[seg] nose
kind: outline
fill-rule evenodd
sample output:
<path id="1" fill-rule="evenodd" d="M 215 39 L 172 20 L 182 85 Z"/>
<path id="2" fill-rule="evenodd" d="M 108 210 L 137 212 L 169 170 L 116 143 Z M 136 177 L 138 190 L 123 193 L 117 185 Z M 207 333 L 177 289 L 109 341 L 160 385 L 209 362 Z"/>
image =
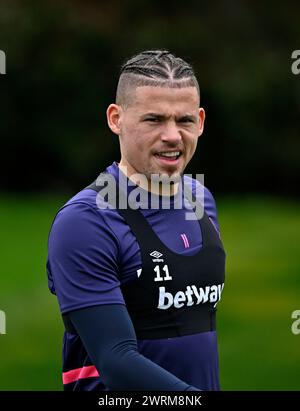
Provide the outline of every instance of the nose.
<path id="1" fill-rule="evenodd" d="M 163 142 L 167 142 L 171 143 L 176 144 L 181 141 L 182 138 L 181 133 L 177 126 L 175 122 L 168 122 L 164 127 L 161 134 L 161 139 Z"/>

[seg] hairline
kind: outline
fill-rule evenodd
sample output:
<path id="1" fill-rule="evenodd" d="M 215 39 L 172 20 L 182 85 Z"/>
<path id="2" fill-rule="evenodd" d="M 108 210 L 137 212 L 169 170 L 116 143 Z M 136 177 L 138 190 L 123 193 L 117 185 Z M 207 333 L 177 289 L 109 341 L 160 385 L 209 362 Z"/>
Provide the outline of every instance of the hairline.
<path id="1" fill-rule="evenodd" d="M 199 104 L 200 106 L 200 90 L 199 85 L 197 79 L 195 75 L 189 77 L 185 77 L 180 79 L 163 79 L 149 78 L 145 76 L 141 75 L 137 75 L 133 73 L 128 73 L 124 72 L 126 73 L 122 73 L 119 79 L 117 90 L 116 100 L 116 104 L 120 105 L 125 109 L 129 107 L 132 103 L 132 97 L 134 92 L 137 88 L 150 86 L 148 87 L 177 88 L 177 89 L 191 87 L 195 87 L 198 95 Z M 126 84 L 123 84 L 125 79 L 128 80 Z M 124 92 L 127 87 L 126 93 Z"/>

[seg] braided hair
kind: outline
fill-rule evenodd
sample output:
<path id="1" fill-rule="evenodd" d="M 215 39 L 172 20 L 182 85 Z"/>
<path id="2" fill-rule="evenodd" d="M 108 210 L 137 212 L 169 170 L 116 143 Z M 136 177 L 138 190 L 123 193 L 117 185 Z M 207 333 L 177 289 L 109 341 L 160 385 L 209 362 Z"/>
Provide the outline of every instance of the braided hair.
<path id="1" fill-rule="evenodd" d="M 166 50 L 148 50 L 140 53 L 127 60 L 121 67 L 116 96 L 116 103 L 126 108 L 130 103 L 134 90 L 138 87 L 144 86 L 163 87 L 177 88 L 188 87 L 196 87 L 200 100 L 200 92 L 199 85 L 192 66 L 182 59 L 175 56 Z"/>

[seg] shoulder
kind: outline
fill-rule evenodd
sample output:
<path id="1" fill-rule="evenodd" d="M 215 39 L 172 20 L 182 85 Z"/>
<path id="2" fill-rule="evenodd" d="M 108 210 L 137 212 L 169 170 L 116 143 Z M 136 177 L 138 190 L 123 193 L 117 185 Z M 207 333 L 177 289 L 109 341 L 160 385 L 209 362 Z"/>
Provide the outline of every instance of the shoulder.
<path id="1" fill-rule="evenodd" d="M 84 189 L 78 193 L 69 200 L 60 208 L 55 216 L 50 229 L 49 236 L 49 245 L 55 246 L 55 249 L 61 248 L 65 250 L 67 249 L 86 248 L 92 242 L 100 247 L 107 248 L 108 245 L 114 248 L 116 252 L 119 248 L 119 241 L 117 236 L 111 226 L 107 221 L 105 210 L 100 209 L 97 205 L 97 194 L 94 190 L 88 189 Z"/>
<path id="2" fill-rule="evenodd" d="M 184 179 L 184 184 L 187 184 L 192 191 L 196 198 L 204 208 L 205 211 L 214 225 L 219 233 L 219 227 L 217 215 L 217 208 L 215 199 L 211 191 L 199 180 L 193 178 L 185 174 Z"/>
<path id="3" fill-rule="evenodd" d="M 95 205 L 96 192 L 92 192 L 94 191 L 89 189 L 84 189 L 75 195 L 59 208 L 53 220 L 50 232 L 55 228 L 62 225 L 64 229 L 68 228 L 72 229 L 72 224 L 74 231 L 82 221 L 90 221 L 94 220 L 95 223 L 99 221 L 99 217 L 97 214 L 97 209 Z"/>

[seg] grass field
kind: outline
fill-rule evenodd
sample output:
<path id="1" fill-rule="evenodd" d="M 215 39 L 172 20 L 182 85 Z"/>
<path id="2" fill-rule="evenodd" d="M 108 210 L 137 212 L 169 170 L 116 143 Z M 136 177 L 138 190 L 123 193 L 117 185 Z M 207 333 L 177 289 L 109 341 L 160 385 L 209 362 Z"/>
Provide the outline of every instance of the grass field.
<path id="1" fill-rule="evenodd" d="M 291 313 L 300 308 L 300 204 L 277 199 L 245 197 L 221 199 L 217 201 L 222 238 L 227 252 L 227 281 L 218 310 L 218 326 L 221 382 L 222 390 L 300 390 L 300 334 L 294 335 L 291 331 Z M 61 347 L 63 328 L 56 299 L 48 291 L 45 269 L 47 237 L 52 218 L 58 208 L 67 198 L 40 198 L 2 197 L 0 203 L 1 243 L 0 309 L 6 313 L 6 335 L 0 335 L 0 390 L 61 390 Z"/>

